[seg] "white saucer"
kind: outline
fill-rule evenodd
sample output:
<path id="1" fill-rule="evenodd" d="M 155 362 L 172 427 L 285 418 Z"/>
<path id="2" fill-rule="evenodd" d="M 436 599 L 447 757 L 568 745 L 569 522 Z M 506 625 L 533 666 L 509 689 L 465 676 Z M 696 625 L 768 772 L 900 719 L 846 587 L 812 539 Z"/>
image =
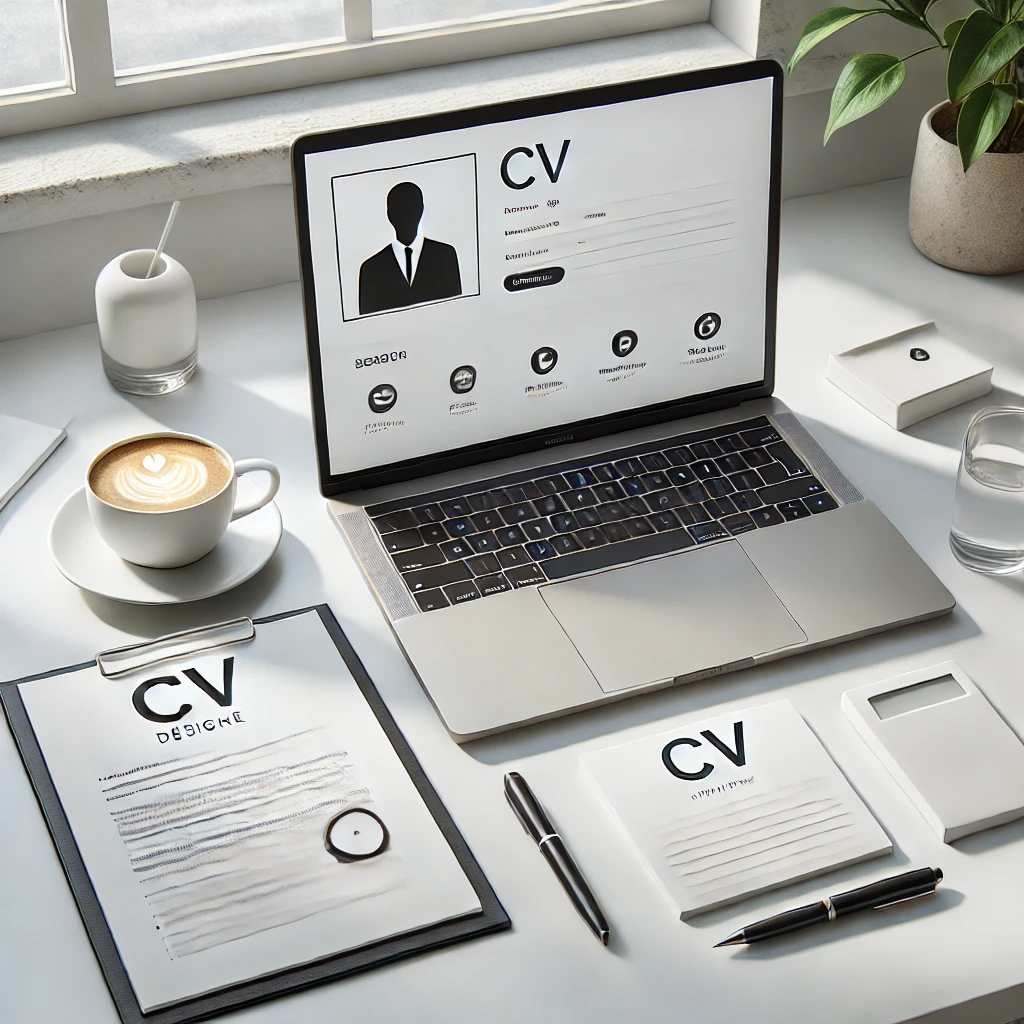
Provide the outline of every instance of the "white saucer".
<path id="1" fill-rule="evenodd" d="M 84 486 L 67 498 L 57 512 L 50 526 L 48 542 L 51 556 L 58 569 L 71 582 L 82 589 L 116 601 L 145 605 L 177 604 L 209 598 L 234 588 L 252 577 L 266 565 L 277 549 L 283 530 L 280 512 L 274 502 L 231 523 L 215 549 L 201 559 L 184 567 L 169 569 L 146 568 L 126 562 L 104 543 L 95 531 L 88 512 Z M 241 477 L 238 482 L 239 493 L 257 489 L 255 484 Z"/>

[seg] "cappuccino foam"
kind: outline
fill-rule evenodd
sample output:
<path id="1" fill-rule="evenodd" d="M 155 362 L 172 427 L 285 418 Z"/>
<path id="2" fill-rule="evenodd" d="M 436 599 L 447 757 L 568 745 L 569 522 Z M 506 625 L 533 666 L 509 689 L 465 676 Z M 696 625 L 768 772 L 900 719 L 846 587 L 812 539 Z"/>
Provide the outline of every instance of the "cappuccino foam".
<path id="1" fill-rule="evenodd" d="M 152 437 L 130 442 L 112 449 L 98 460 L 89 474 L 89 484 L 94 493 L 107 503 L 127 510 L 153 512 L 177 510 L 199 504 L 219 493 L 232 478 L 232 470 L 221 454 L 214 448 L 190 439 L 174 437 Z"/>

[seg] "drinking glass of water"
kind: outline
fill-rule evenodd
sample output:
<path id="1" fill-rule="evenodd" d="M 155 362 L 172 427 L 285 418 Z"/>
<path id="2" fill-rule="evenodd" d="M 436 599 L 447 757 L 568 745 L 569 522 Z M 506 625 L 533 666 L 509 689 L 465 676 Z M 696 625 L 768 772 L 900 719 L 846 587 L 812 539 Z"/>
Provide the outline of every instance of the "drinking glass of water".
<path id="1" fill-rule="evenodd" d="M 1012 407 L 991 407 L 978 412 L 969 423 L 963 445 L 955 495 L 950 545 L 958 560 L 967 567 L 980 572 L 998 574 L 1014 572 L 1024 567 L 1024 409 Z"/>

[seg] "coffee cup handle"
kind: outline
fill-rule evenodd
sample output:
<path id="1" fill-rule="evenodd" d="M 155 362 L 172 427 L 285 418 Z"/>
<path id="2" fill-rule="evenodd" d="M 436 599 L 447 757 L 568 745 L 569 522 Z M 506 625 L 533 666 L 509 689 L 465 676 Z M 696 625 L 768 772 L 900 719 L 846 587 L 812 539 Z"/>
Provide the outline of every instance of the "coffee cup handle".
<path id="1" fill-rule="evenodd" d="M 231 517 L 232 522 L 261 508 L 272 500 L 278 491 L 280 484 L 280 476 L 278 468 L 270 461 L 258 458 L 238 460 L 235 464 L 235 472 L 236 476 L 255 471 L 264 471 L 270 475 L 270 484 L 266 491 L 253 498 L 241 501 L 237 499 Z"/>

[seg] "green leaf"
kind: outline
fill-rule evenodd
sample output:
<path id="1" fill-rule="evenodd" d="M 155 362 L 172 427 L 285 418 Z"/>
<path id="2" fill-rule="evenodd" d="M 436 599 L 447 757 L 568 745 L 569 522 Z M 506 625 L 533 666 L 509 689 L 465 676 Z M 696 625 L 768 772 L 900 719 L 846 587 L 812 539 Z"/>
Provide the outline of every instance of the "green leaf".
<path id="1" fill-rule="evenodd" d="M 949 54 L 947 69 L 947 90 L 950 101 L 955 104 L 960 102 L 979 86 L 992 79 L 999 70 L 1011 62 L 1024 47 L 1024 23 L 1014 22 L 1004 25 L 983 11 L 975 10 L 965 21 L 957 35 Z"/>
<path id="2" fill-rule="evenodd" d="M 971 93 L 964 102 L 957 121 L 957 142 L 965 173 L 991 145 L 1007 122 L 1016 101 L 1016 89 L 1014 85 L 985 83 Z"/>
<path id="3" fill-rule="evenodd" d="M 852 57 L 843 70 L 832 95 L 831 106 L 824 139 L 826 144 L 835 131 L 881 106 L 898 91 L 906 76 L 906 63 L 902 60 L 885 54 L 859 54 Z"/>
<path id="4" fill-rule="evenodd" d="M 952 47 L 966 19 L 957 19 L 949 23 L 946 27 L 943 33 L 943 39 L 946 46 Z"/>
<path id="5" fill-rule="evenodd" d="M 827 37 L 845 27 L 869 15 L 883 13 L 881 9 L 865 10 L 858 10 L 847 7 L 834 7 L 823 10 L 811 18 L 806 25 L 789 62 L 787 70 L 791 72 L 799 61 L 817 45 Z"/>

